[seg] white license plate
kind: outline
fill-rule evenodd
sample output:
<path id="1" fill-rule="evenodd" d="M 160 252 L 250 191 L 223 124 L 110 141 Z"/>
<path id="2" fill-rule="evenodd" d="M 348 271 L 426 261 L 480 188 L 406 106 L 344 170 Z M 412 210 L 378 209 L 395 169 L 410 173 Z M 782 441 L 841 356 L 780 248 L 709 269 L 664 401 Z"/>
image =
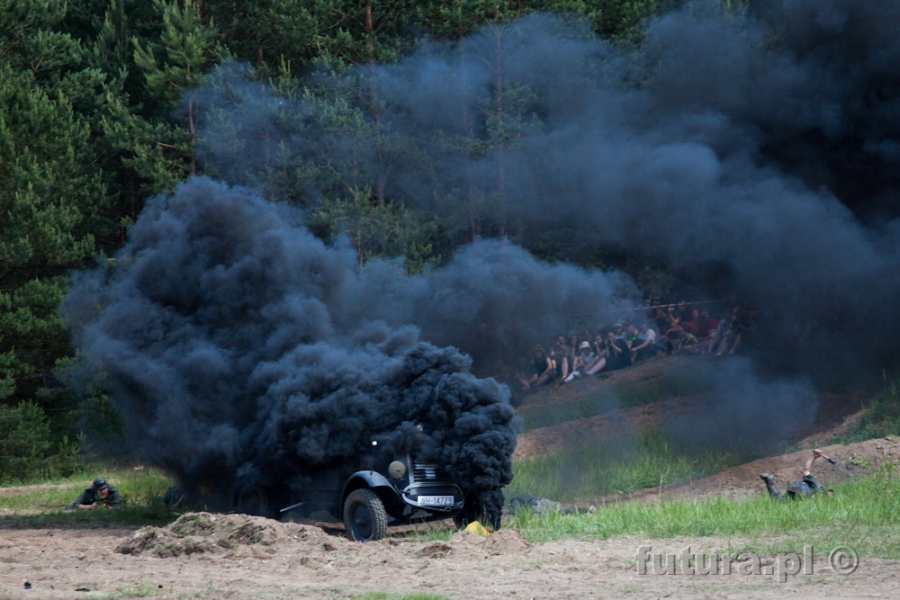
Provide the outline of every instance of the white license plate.
<path id="1" fill-rule="evenodd" d="M 418 500 L 421 505 L 438 506 L 448 506 L 454 504 L 454 496 L 419 496 Z"/>

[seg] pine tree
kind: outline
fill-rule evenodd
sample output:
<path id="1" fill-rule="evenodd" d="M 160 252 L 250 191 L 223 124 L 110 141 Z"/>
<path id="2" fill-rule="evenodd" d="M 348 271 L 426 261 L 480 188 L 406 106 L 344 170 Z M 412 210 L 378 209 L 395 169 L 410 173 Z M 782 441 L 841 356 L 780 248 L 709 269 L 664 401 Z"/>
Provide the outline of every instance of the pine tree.
<path id="1" fill-rule="evenodd" d="M 159 149 L 171 151 L 173 166 L 182 168 L 182 176 L 199 172 L 195 151 L 199 119 L 198 100 L 188 92 L 205 81 L 208 69 L 227 56 L 227 52 L 216 42 L 216 32 L 212 25 L 204 22 L 199 5 L 192 0 L 173 1 L 157 0 L 156 4 L 162 15 L 164 27 L 158 43 L 144 46 L 139 39 L 134 39 L 136 65 L 143 71 L 150 96 L 162 110 L 169 109 L 184 101 L 184 114 L 173 122 L 158 118 L 150 134 Z"/>
<path id="2" fill-rule="evenodd" d="M 55 310 L 64 293 L 67 271 L 93 255 L 98 215 L 109 199 L 93 150 L 91 124 L 78 107 L 87 102 L 104 79 L 98 72 L 85 68 L 85 53 L 77 40 L 53 28 L 64 15 L 65 3 L 50 0 L 23 2 L 5 0 L 0 3 L 0 181 L 5 182 L 0 188 L 0 399 L 32 398 L 35 389 L 50 377 L 56 360 L 69 351 L 69 340 Z"/>

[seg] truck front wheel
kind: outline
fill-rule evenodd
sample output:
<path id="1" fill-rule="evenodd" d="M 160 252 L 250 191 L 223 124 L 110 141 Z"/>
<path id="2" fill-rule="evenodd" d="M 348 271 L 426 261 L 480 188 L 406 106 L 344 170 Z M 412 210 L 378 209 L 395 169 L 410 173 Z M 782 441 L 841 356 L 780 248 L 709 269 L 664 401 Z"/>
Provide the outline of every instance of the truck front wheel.
<path id="1" fill-rule="evenodd" d="M 376 540 L 383 538 L 387 535 L 387 514 L 380 498 L 371 489 L 361 488 L 350 493 L 344 503 L 343 514 L 344 524 L 348 535 L 352 540 L 362 542 Z"/>

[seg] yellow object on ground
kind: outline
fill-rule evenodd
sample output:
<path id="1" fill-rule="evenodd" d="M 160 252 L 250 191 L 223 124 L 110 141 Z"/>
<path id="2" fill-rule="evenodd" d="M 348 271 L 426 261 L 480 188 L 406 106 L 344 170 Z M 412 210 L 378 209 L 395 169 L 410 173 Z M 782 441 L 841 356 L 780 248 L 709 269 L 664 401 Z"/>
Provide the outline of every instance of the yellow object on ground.
<path id="1" fill-rule="evenodd" d="M 477 521 L 472 521 L 474 522 L 469 523 L 465 529 L 467 531 L 484 537 L 488 537 L 491 535 L 489 531 L 485 529 L 481 523 Z"/>

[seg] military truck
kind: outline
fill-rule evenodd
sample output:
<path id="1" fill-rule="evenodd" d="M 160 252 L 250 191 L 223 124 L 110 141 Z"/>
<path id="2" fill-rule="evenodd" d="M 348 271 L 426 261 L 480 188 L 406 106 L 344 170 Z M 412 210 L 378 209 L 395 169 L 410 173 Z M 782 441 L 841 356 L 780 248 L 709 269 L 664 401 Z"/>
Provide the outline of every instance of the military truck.
<path id="1" fill-rule="evenodd" d="M 484 510 L 476 495 L 466 493 L 435 461 L 418 460 L 413 454 L 388 452 L 386 440 L 372 440 L 371 452 L 355 461 L 347 461 L 326 467 L 318 467 L 295 479 L 291 485 L 259 485 L 236 490 L 233 503 L 236 512 L 278 518 L 293 513 L 303 518 L 321 519 L 326 515 L 337 521 L 342 521 L 349 537 L 360 542 L 375 540 L 385 537 L 390 526 L 453 518 L 459 527 L 480 519 Z"/>

